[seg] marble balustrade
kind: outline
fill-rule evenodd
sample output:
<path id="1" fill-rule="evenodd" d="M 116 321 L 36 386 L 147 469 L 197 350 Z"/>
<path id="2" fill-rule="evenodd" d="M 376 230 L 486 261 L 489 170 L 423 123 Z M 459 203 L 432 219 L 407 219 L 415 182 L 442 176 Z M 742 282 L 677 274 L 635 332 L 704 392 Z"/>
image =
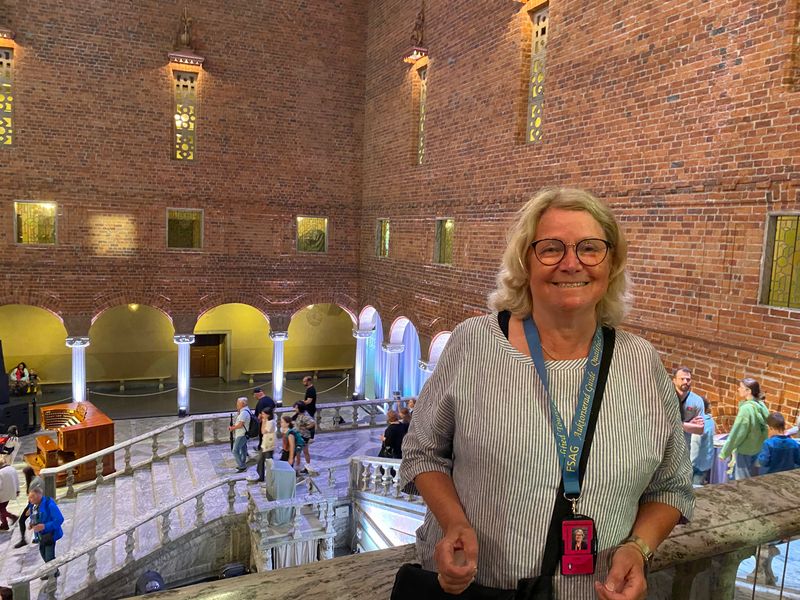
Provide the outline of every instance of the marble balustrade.
<path id="1" fill-rule="evenodd" d="M 110 480 L 120 474 L 130 474 L 135 470 L 147 467 L 155 461 L 162 460 L 175 452 L 184 452 L 188 446 L 224 442 L 229 438 L 228 427 L 232 412 L 199 415 L 192 415 L 81 458 L 59 466 L 40 470 L 40 476 L 45 480 L 45 494 L 56 497 L 56 478 L 62 473 L 66 473 L 66 497 L 74 497 L 78 489 L 86 489 Z M 385 426 L 384 407 L 397 408 L 406 407 L 410 397 L 398 401 L 388 402 L 382 399 L 319 404 L 317 416 L 319 432 Z M 74 486 L 74 473 L 78 466 L 94 461 L 97 475 L 95 480 L 78 487 Z M 104 476 L 102 472 L 103 458 L 111 453 L 115 454 L 115 465 L 122 465 L 114 473 Z M 278 415 L 293 411 L 291 407 L 277 408 Z"/>
<path id="2" fill-rule="evenodd" d="M 697 507 L 693 522 L 678 526 L 658 549 L 649 578 L 649 598 L 722 599 L 733 598 L 737 566 L 742 560 L 752 555 L 759 545 L 800 535 L 800 469 L 793 471 L 697 489 Z M 272 596 L 288 600 L 295 599 L 312 600 L 319 599 L 356 600 L 389 597 L 395 573 L 400 564 L 415 560 L 413 544 L 325 561 L 309 566 L 275 570 L 229 580 L 222 580 L 154 594 L 152 600 L 210 600 L 222 597 L 258 598 L 261 590 L 269 589 Z M 360 490 L 365 484 L 370 493 L 385 494 L 384 480 L 373 478 L 373 467 L 391 467 L 398 461 L 354 459 L 351 463 L 352 490 Z M 389 485 L 389 496 L 396 492 Z"/>

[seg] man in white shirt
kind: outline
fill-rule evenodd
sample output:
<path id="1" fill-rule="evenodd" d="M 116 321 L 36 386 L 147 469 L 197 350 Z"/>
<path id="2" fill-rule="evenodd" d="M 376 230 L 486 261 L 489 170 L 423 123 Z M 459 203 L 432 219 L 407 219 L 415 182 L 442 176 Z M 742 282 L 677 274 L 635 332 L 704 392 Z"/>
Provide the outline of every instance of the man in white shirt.
<path id="1" fill-rule="evenodd" d="M 229 427 L 229 431 L 234 431 L 234 444 L 232 450 L 237 466 L 237 472 L 242 472 L 246 470 L 247 453 L 246 440 L 247 442 L 246 432 L 249 426 L 249 422 L 251 417 L 250 412 L 247 406 L 248 401 L 246 397 L 241 397 L 237 399 L 237 417 L 233 425 Z"/>

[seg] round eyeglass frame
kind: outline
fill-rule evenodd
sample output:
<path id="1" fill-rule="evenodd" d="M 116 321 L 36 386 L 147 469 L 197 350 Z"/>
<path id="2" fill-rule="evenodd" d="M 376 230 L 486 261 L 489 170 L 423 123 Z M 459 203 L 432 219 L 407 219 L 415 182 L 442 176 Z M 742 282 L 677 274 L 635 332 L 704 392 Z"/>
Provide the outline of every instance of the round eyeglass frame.
<path id="1" fill-rule="evenodd" d="M 567 248 L 573 247 L 577 259 L 582 265 L 590 267 L 596 266 L 604 262 L 609 252 L 613 247 L 612 243 L 606 240 L 599 238 L 585 238 L 573 244 L 569 244 L 555 238 L 545 238 L 533 241 L 530 245 L 533 250 L 534 255 L 541 264 L 548 266 L 554 266 L 559 264 L 565 257 L 567 253 Z M 605 247 L 605 251 L 602 257 L 596 262 L 587 262 L 580 257 L 579 247 L 586 242 L 601 242 Z M 557 242 L 561 244 L 563 248 L 561 253 L 557 260 L 551 262 L 542 260 L 537 251 L 537 245 L 543 242 Z"/>

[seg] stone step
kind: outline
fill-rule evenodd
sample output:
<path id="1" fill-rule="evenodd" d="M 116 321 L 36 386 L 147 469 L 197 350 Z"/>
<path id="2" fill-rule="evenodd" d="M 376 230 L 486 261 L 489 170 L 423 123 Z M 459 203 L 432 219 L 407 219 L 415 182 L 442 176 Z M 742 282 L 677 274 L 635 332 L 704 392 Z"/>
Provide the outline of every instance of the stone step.
<path id="1" fill-rule="evenodd" d="M 115 503 L 114 526 L 115 529 L 123 528 L 132 523 L 135 517 L 134 494 L 134 480 L 132 475 L 119 477 L 115 481 Z M 121 537 L 114 546 L 114 554 L 113 561 L 116 566 L 123 565 L 126 556 L 125 547 L 125 537 Z"/>
<path id="2" fill-rule="evenodd" d="M 172 502 L 178 498 L 172 477 L 169 460 L 163 460 L 152 464 L 152 476 L 155 499 L 156 506 L 162 506 Z M 170 537 L 175 537 L 178 533 L 176 530 L 179 524 L 178 513 L 174 512 L 170 516 L 169 522 L 170 526 Z M 162 518 L 157 519 L 159 531 L 161 531 L 162 525 Z"/>
<path id="3" fill-rule="evenodd" d="M 135 517 L 140 517 L 153 510 L 156 506 L 154 498 L 152 472 L 146 468 L 134 472 L 134 493 L 132 499 L 135 510 Z M 136 543 L 134 554 L 136 558 L 143 557 L 160 544 L 160 536 L 157 525 L 158 520 L 151 520 L 137 528 L 135 537 Z"/>
<path id="4" fill-rule="evenodd" d="M 187 454 L 187 462 L 196 488 L 206 485 L 218 479 L 213 462 L 205 448 L 192 448 Z M 206 521 L 219 517 L 227 512 L 228 505 L 227 494 L 228 490 L 227 486 L 222 486 L 204 494 L 204 511 Z"/>
<path id="5" fill-rule="evenodd" d="M 174 486 L 175 494 L 175 498 L 184 497 L 191 494 L 195 488 L 195 484 L 191 473 L 186 455 L 182 454 L 173 454 L 169 460 L 169 473 Z M 195 503 L 193 501 L 179 507 L 174 516 L 172 527 L 175 535 L 180 535 L 194 527 L 195 512 L 194 509 Z"/>

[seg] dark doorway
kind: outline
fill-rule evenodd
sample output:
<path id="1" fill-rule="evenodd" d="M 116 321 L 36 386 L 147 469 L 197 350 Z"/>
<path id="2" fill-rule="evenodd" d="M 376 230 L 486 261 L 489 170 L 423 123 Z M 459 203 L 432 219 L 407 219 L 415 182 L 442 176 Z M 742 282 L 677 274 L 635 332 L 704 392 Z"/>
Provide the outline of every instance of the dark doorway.
<path id="1" fill-rule="evenodd" d="M 195 336 L 195 341 L 191 347 L 191 352 L 190 375 L 192 378 L 199 377 L 219 377 L 220 349 L 223 335 L 219 334 L 200 334 Z"/>

